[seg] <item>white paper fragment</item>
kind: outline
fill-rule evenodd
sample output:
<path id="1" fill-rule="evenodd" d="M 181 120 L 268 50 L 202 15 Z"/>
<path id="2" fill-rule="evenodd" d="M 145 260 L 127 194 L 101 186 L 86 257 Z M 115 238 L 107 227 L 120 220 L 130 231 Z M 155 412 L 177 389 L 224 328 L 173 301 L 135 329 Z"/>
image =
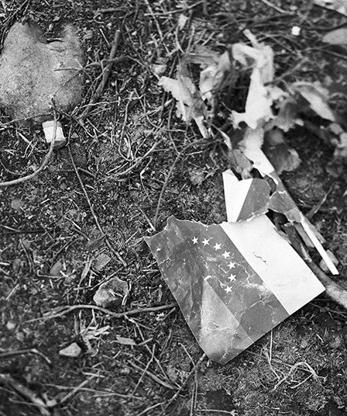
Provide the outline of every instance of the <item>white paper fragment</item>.
<path id="1" fill-rule="evenodd" d="M 63 146 L 66 142 L 66 139 L 63 132 L 62 125 L 59 121 L 56 122 L 53 120 L 49 121 L 46 121 L 42 123 L 42 125 L 44 132 L 46 143 L 51 143 L 54 137 L 55 123 L 56 125 L 55 143 L 54 147 L 59 147 Z"/>
<path id="2" fill-rule="evenodd" d="M 259 127 L 255 129 L 247 128 L 243 139 L 240 144 L 240 147 L 245 156 L 251 161 L 252 161 L 255 168 L 264 176 L 266 175 L 272 177 L 272 173 L 274 172 L 274 168 L 261 149 L 263 142 L 264 136 L 264 132 L 263 128 Z"/>

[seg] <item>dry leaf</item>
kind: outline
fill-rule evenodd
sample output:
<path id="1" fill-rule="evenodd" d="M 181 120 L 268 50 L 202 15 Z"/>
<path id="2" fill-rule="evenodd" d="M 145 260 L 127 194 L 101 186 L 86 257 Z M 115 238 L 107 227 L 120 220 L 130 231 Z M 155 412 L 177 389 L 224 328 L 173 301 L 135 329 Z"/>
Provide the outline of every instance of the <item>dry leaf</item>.
<path id="1" fill-rule="evenodd" d="M 297 152 L 286 144 L 282 131 L 276 128 L 277 129 L 273 129 L 266 133 L 265 137 L 264 146 L 264 152 L 268 158 L 278 174 L 280 174 L 284 171 L 292 171 L 296 169 L 299 165 L 301 161 Z"/>
<path id="2" fill-rule="evenodd" d="M 199 90 L 203 101 L 207 100 L 207 102 L 211 107 L 211 115 L 214 114 L 216 103 L 216 93 L 222 88 L 224 80 L 230 72 L 232 67 L 228 51 L 225 51 L 222 55 L 205 47 L 196 47 L 194 54 L 187 55 L 187 59 L 192 63 L 199 64 L 202 70 L 200 74 Z"/>
<path id="3" fill-rule="evenodd" d="M 267 131 L 276 127 L 277 127 L 285 132 L 289 131 L 292 128 L 296 125 L 303 125 L 303 121 L 298 117 L 298 106 L 296 102 L 292 97 L 288 97 L 275 104 L 277 104 L 278 112 L 277 116 L 268 122 L 265 127 Z"/>
<path id="4" fill-rule="evenodd" d="M 291 85 L 291 89 L 298 93 L 309 103 L 312 110 L 321 117 L 331 121 L 335 121 L 335 116 L 330 107 L 328 103 L 329 93 L 328 95 L 328 90 L 323 87 L 319 82 L 312 83 L 306 82 L 296 82 Z"/>
<path id="5" fill-rule="evenodd" d="M 257 128 L 259 122 L 267 121 L 273 117 L 273 113 L 271 108 L 272 102 L 269 98 L 267 87 L 264 87 L 261 77 L 260 71 L 258 68 L 254 68 L 251 76 L 251 80 L 244 113 L 239 113 L 232 110 L 232 115 L 231 115 L 234 127 L 238 127 L 241 122 L 244 122 L 253 129 Z"/>
<path id="6" fill-rule="evenodd" d="M 170 92 L 177 101 L 176 107 L 177 109 L 177 116 L 182 118 L 185 122 L 190 123 L 191 119 L 194 119 L 199 129 L 201 134 L 204 138 L 208 138 L 209 134 L 204 124 L 204 110 L 205 106 L 193 82 L 181 65 L 179 65 L 177 72 L 176 79 L 163 76 L 159 80 L 158 86 L 159 85 L 163 87 L 165 91 Z"/>
<path id="7" fill-rule="evenodd" d="M 252 47 L 241 43 L 234 44 L 232 47 L 233 58 L 244 66 L 250 65 L 253 69 L 252 71 L 248 95 L 246 100 L 245 113 L 239 113 L 233 110 L 231 116 L 234 126 L 237 127 L 241 122 L 245 122 L 250 127 L 255 129 L 259 126 L 263 126 L 264 122 L 274 118 L 272 107 L 274 102 L 288 95 L 280 88 L 269 85 L 264 85 L 273 81 L 274 73 L 274 67 L 273 58 L 274 54 L 272 48 L 257 41 L 254 35 L 249 31 L 245 31 L 245 34 L 252 43 Z"/>

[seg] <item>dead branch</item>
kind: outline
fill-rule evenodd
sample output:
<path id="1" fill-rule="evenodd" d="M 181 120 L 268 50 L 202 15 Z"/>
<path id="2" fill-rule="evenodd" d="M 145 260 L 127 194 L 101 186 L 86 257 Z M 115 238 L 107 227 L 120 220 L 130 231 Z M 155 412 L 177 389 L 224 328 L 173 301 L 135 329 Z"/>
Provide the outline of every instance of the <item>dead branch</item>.
<path id="1" fill-rule="evenodd" d="M 47 166 L 53 152 L 56 138 L 57 124 L 57 119 L 55 111 L 54 113 L 54 122 L 53 135 L 49 150 L 47 154 L 46 154 L 42 163 L 39 168 L 32 173 L 23 177 L 18 178 L 10 181 L 0 182 L 0 188 L 2 187 L 6 187 L 19 184 L 29 180 L 35 177 L 36 176 Z"/>
<path id="2" fill-rule="evenodd" d="M 96 310 L 109 315 L 114 318 L 122 318 L 142 313 L 156 312 L 177 307 L 176 303 L 170 303 L 170 304 L 153 307 L 145 308 L 139 308 L 123 312 L 114 312 L 104 308 L 94 305 L 68 305 L 58 308 L 57 312 L 52 314 L 49 313 L 40 318 L 37 318 L 26 321 L 27 322 L 31 322 L 39 320 L 47 320 L 56 318 L 61 317 L 75 310 L 85 309 L 89 309 Z"/>
<path id="3" fill-rule="evenodd" d="M 326 288 L 326 292 L 329 297 L 347 310 L 347 291 L 334 281 L 321 270 L 311 259 L 306 256 L 305 260 L 306 260 L 308 265 L 313 272 L 316 276 Z"/>
<path id="4" fill-rule="evenodd" d="M 40 412 L 42 416 L 50 416 L 51 414 L 50 410 L 58 404 L 55 400 L 48 400 L 46 401 L 39 397 L 36 392 L 33 391 L 23 384 L 16 380 L 8 374 L 0 373 L 0 385 L 2 385 L 13 390 L 22 397 L 23 397 L 30 402 L 36 407 L 37 407 Z"/>

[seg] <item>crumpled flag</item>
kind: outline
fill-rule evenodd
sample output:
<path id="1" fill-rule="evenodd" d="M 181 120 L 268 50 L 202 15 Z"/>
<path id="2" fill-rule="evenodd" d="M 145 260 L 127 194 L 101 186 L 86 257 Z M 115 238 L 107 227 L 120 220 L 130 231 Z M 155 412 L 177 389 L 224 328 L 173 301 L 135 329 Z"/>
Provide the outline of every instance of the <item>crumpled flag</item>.
<path id="1" fill-rule="evenodd" d="M 214 224 L 209 226 L 196 222 L 169 218 L 166 228 L 154 236 L 144 238 L 158 264 L 163 277 L 176 300 L 192 332 L 203 350 L 210 359 L 224 364 L 238 355 L 266 333 L 322 292 L 324 288 L 299 256 L 277 232 L 274 226 L 266 216 L 260 216 L 248 222 Z"/>

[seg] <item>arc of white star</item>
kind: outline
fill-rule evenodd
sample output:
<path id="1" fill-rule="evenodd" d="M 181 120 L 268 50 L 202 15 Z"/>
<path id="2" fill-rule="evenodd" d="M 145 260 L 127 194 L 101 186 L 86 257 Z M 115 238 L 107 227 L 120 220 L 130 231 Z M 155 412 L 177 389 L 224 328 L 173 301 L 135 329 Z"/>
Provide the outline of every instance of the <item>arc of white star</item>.
<path id="1" fill-rule="evenodd" d="M 204 246 L 209 245 L 209 239 L 207 239 L 205 238 L 202 242 Z"/>
<path id="2" fill-rule="evenodd" d="M 228 293 L 232 292 L 232 288 L 229 286 L 228 285 L 225 289 L 226 293 Z"/>
<path id="3" fill-rule="evenodd" d="M 229 257 L 230 257 L 230 253 L 226 251 L 221 255 L 226 259 Z"/>
<path id="4" fill-rule="evenodd" d="M 235 267 L 235 263 L 231 261 L 230 261 L 228 265 L 229 269 L 231 269 Z"/>
<path id="5" fill-rule="evenodd" d="M 193 244 L 197 244 L 198 242 L 198 238 L 196 237 L 195 236 L 192 240 Z"/>
<path id="6" fill-rule="evenodd" d="M 221 244 L 217 243 L 216 243 L 214 247 L 215 250 L 217 251 L 221 249 Z"/>

